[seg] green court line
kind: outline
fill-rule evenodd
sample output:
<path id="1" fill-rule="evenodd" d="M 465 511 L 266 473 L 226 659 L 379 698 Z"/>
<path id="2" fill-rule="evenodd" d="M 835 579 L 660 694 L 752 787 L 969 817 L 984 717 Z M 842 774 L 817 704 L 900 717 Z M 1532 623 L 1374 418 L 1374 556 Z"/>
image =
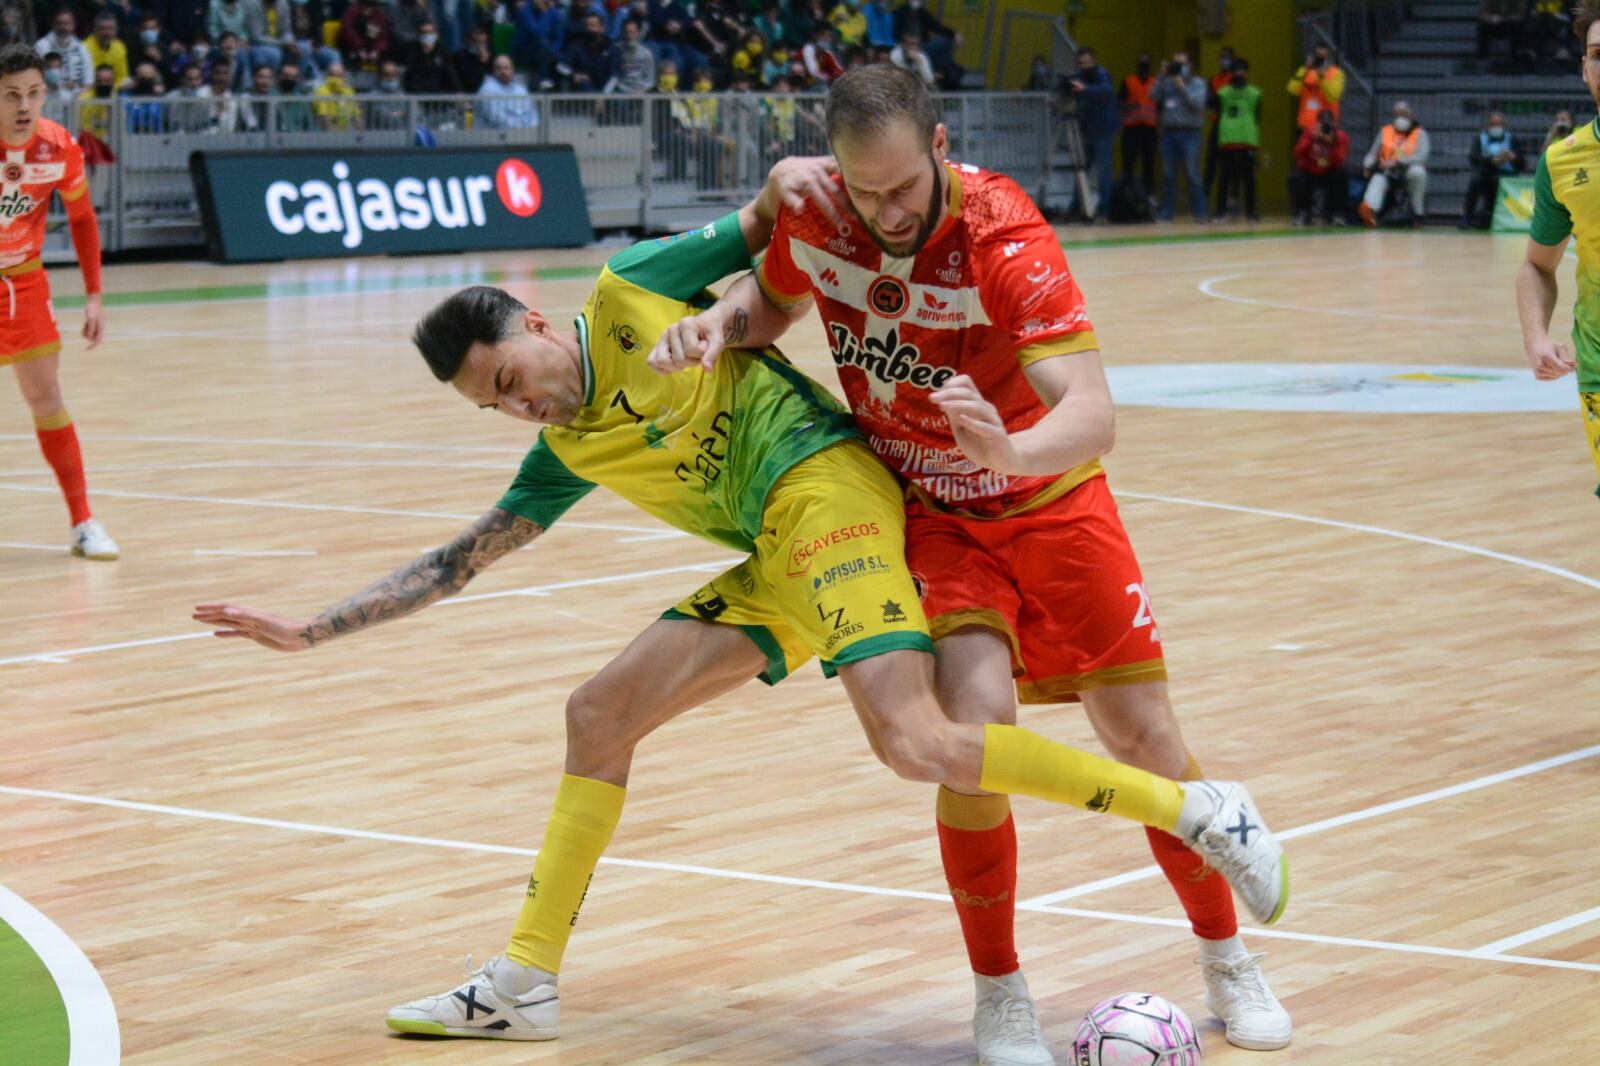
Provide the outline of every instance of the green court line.
<path id="1" fill-rule="evenodd" d="M 461 284 L 490 284 L 514 280 L 549 281 L 595 278 L 599 265 L 542 268 L 531 271 L 482 270 L 415 277 L 372 278 L 355 281 L 280 282 L 182 288 L 106 292 L 103 302 L 106 307 L 159 305 L 170 303 L 228 301 L 331 295 L 360 295 L 388 292 L 400 292 L 437 287 L 441 282 Z M 1063 249 L 1087 249 L 1147 245 L 1211 243 L 1289 237 L 1318 237 L 1365 232 L 1359 229 L 1303 229 L 1277 228 L 1268 230 L 1117 237 L 1061 241 Z M 82 295 L 65 295 L 53 300 L 58 308 L 77 309 L 85 305 Z"/>
<path id="2" fill-rule="evenodd" d="M 65 1066 L 69 1058 L 69 1032 L 66 1008 L 59 990 L 44 963 L 23 938 L 5 922 L 0 921 L 0 1050 L 0 1060 L 33 1066 Z"/>

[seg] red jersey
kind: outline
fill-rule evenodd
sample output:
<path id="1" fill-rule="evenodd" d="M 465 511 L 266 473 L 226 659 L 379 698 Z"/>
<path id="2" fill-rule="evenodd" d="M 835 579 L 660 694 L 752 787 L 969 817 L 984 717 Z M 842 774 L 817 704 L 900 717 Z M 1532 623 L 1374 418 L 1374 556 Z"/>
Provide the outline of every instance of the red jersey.
<path id="1" fill-rule="evenodd" d="M 59 191 L 71 214 L 74 202 L 86 196 L 88 186 L 81 150 L 66 129 L 50 120 L 40 118 L 33 137 L 22 147 L 4 146 L 4 162 L 0 166 L 0 259 L 18 262 L 38 257 L 44 243 L 47 211 L 52 190 Z"/>
<path id="2" fill-rule="evenodd" d="M 947 163 L 951 189 L 947 215 L 915 257 L 899 258 L 884 253 L 855 219 L 840 230 L 811 204 L 798 215 L 783 209 L 756 277 L 768 298 L 780 305 L 815 297 L 842 385 L 854 415 L 878 455 L 933 506 L 997 518 L 1046 503 L 1101 471 L 1095 461 L 1062 475 L 1014 477 L 980 467 L 961 453 L 945 415 L 929 395 L 958 373 L 969 375 L 1012 433 L 1031 427 L 1048 412 L 1023 371 L 1033 361 L 1099 347 L 1056 235 L 1026 194 L 1009 178 L 968 165 Z"/>

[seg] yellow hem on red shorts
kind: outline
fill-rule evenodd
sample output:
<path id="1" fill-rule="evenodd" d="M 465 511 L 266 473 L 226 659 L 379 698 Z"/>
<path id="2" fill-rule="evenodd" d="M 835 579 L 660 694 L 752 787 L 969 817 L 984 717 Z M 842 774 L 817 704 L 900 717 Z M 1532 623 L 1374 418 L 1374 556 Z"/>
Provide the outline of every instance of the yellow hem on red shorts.
<path id="1" fill-rule="evenodd" d="M 57 340 L 12 353 L 0 354 L 0 366 L 16 364 L 57 354 L 61 349 L 61 341 Z"/>
<path id="2" fill-rule="evenodd" d="M 32 273 L 42 269 L 42 260 L 38 256 L 10 267 L 0 268 L 0 276 L 13 277 Z"/>
<path id="3" fill-rule="evenodd" d="M 1019 702 L 1029 704 L 1078 702 L 1080 692 L 1108 686 L 1140 684 L 1167 680 L 1168 676 L 1164 659 L 1152 659 L 1144 662 L 1118 665 L 1077 675 L 1065 675 L 1017 684 Z"/>
<path id="4" fill-rule="evenodd" d="M 1020 677 L 1023 673 L 1020 644 L 1017 636 L 998 611 L 985 608 L 965 608 L 944 613 L 929 620 L 930 635 L 935 642 L 961 628 L 974 625 L 998 631 L 1005 635 L 1011 645 L 1013 665 L 1013 676 Z"/>

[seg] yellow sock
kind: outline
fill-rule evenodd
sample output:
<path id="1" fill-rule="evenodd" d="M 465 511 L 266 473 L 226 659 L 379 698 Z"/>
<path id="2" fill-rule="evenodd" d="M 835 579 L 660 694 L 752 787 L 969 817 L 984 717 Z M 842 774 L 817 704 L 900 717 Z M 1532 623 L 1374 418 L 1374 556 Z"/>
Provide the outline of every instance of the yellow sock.
<path id="1" fill-rule="evenodd" d="M 984 750 L 980 787 L 987 791 L 1022 794 L 1101 813 L 1112 813 L 1170 833 L 1177 825 L 1184 801 L 1184 790 L 1180 784 L 1139 769 L 1062 745 L 1017 726 L 990 724 L 985 727 Z"/>
<path id="2" fill-rule="evenodd" d="M 556 973 L 598 861 L 608 845 L 621 816 L 626 789 L 594 779 L 564 774 L 507 953 L 514 962 Z"/>

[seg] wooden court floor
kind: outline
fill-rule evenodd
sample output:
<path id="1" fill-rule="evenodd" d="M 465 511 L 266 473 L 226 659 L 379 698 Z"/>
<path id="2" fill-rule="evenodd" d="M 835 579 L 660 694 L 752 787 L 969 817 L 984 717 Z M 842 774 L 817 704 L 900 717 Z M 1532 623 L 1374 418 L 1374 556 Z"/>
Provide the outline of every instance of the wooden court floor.
<path id="1" fill-rule="evenodd" d="M 901 783 L 874 762 L 838 687 L 810 667 L 774 691 L 752 685 L 673 724 L 641 746 L 622 826 L 594 882 L 563 973 L 563 1038 L 545 1046 L 398 1038 L 382 1027 L 387 1006 L 456 984 L 465 958 L 503 948 L 561 768 L 563 697 L 655 616 L 731 558 L 595 493 L 545 538 L 482 576 L 460 600 L 298 657 L 204 637 L 187 617 L 192 603 L 224 597 L 305 616 L 389 572 L 492 506 L 531 439 L 530 427 L 471 407 L 433 380 L 406 340 L 418 312 L 459 285 L 491 279 L 562 320 L 576 312 L 604 251 L 224 268 L 208 264 L 111 267 L 108 343 L 92 354 L 69 342 L 63 381 L 86 448 L 93 502 L 125 553 L 115 565 L 66 558 L 62 508 L 19 399 L 0 400 L 0 883 L 52 919 L 94 963 L 113 999 L 128 1064 L 516 1063 L 943 1064 L 971 1062 L 969 975 L 938 865 L 931 789 Z M 1110 473 L 1151 590 L 1189 743 L 1213 776 L 1245 778 L 1289 849 L 1296 881 L 1288 915 L 1270 934 L 1246 935 L 1297 1025 L 1293 1047 L 1277 1054 L 1237 1051 L 1206 1016 L 1192 942 L 1135 826 L 1019 799 L 1023 961 L 1059 1062 L 1083 1011 L 1106 995 L 1139 989 L 1171 997 L 1202 1024 L 1209 1063 L 1586 1063 L 1600 1044 L 1600 678 L 1600 508 L 1575 406 L 1556 412 L 1387 413 L 1357 410 L 1314 412 L 1122 405 Z M 1524 374 L 1511 290 L 1520 240 L 1432 233 L 1193 239 L 1068 248 L 1111 367 L 1220 363 L 1424 365 Z M 1025 710 L 1024 721 L 1056 739 L 1095 746 L 1079 710 Z M 786 345 L 802 367 L 833 383 L 820 328 L 813 318 Z M 76 328 L 75 277 L 55 271 L 62 324 Z M 1559 320 L 1570 324 L 1570 270 Z"/>

